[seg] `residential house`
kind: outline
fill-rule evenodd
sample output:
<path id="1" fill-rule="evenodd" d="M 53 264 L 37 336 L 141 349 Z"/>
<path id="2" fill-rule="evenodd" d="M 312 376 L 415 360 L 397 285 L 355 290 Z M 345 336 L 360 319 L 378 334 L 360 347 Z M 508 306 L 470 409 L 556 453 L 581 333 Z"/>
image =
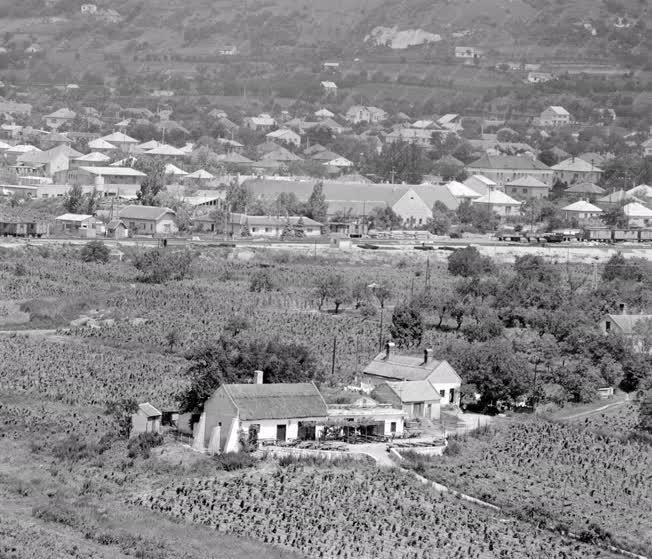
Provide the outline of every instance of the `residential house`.
<path id="1" fill-rule="evenodd" d="M 505 217 L 518 215 L 522 203 L 499 190 L 489 190 L 486 194 L 478 198 L 473 199 L 471 203 L 482 207 L 496 214 L 501 217 Z"/>
<path id="2" fill-rule="evenodd" d="M 73 139 L 64 134 L 56 132 L 51 132 L 41 137 L 40 141 L 40 145 L 42 149 L 46 150 L 60 146 L 69 146 L 73 143 Z"/>
<path id="3" fill-rule="evenodd" d="M 272 384 L 263 384 L 263 371 L 258 371 L 255 384 L 222 384 L 204 404 L 202 418 L 195 429 L 195 436 L 202 448 L 208 448 L 209 452 L 239 452 L 243 442 L 256 446 L 263 442 L 273 443 L 300 440 L 313 440 L 318 437 L 317 424 L 325 422 L 328 417 L 328 408 L 321 394 L 313 383 Z"/>
<path id="4" fill-rule="evenodd" d="M 424 380 L 402 381 L 387 381 L 377 385 L 371 393 L 372 397 L 380 402 L 389 404 L 406 412 L 409 418 L 439 419 L 441 408 L 441 396 L 428 379 Z"/>
<path id="5" fill-rule="evenodd" d="M 599 196 L 605 193 L 605 190 L 599 186 L 589 182 L 582 182 L 580 183 L 576 183 L 564 190 L 564 191 L 569 197 L 573 197 L 579 199 L 595 200 Z"/>
<path id="6" fill-rule="evenodd" d="M 323 150 L 325 151 L 320 151 L 312 155 L 311 159 L 320 162 L 325 165 L 329 166 L 345 168 L 343 167 L 352 167 L 355 165 L 351 161 L 336 153 L 329 150 Z"/>
<path id="7" fill-rule="evenodd" d="M 234 45 L 225 45 L 219 49 L 219 54 L 222 56 L 234 56 L 238 54 L 238 50 L 236 46 Z"/>
<path id="8" fill-rule="evenodd" d="M 602 175 L 603 170 L 595 165 L 577 157 L 571 157 L 551 167 L 554 174 L 554 179 L 569 184 L 577 182 L 585 182 L 594 183 L 599 181 Z"/>
<path id="9" fill-rule="evenodd" d="M 326 95 L 334 95 L 337 93 L 338 87 L 333 81 L 321 81 L 321 86 Z"/>
<path id="10" fill-rule="evenodd" d="M 30 116 L 32 109 L 32 105 L 28 103 L 20 103 L 12 101 L 2 100 L 0 98 L 0 113 L 4 114 L 15 115 L 19 115 Z"/>
<path id="11" fill-rule="evenodd" d="M 428 149 L 432 149 L 432 136 L 437 133 L 441 133 L 441 131 L 428 128 L 399 128 L 390 133 L 385 136 L 385 144 L 391 144 L 397 142 L 404 142 L 413 144 L 421 148 Z"/>
<path id="12" fill-rule="evenodd" d="M 277 126 L 277 121 L 267 114 L 263 114 L 256 117 L 246 117 L 243 122 L 244 126 L 250 129 L 258 131 L 269 131 Z"/>
<path id="13" fill-rule="evenodd" d="M 323 108 L 315 112 L 314 114 L 317 118 L 321 119 L 325 119 L 329 118 L 331 119 L 336 115 L 327 109 Z"/>
<path id="14" fill-rule="evenodd" d="M 461 131 L 463 128 L 462 123 L 462 119 L 461 115 L 452 113 L 444 115 L 437 120 L 437 124 L 443 128 L 456 133 Z"/>
<path id="15" fill-rule="evenodd" d="M 136 235 L 168 235 L 178 232 L 176 213 L 172 210 L 166 207 L 133 205 L 121 208 L 118 213 L 118 216 L 127 226 L 131 234 Z"/>
<path id="16" fill-rule="evenodd" d="M 50 114 L 44 116 L 44 119 L 47 126 L 55 130 L 65 125 L 72 123 L 76 116 L 77 116 L 75 112 L 67 108 L 62 108 Z"/>
<path id="17" fill-rule="evenodd" d="M 66 213 L 55 218 L 55 232 L 62 234 L 68 234 L 77 235 L 86 238 L 94 238 L 99 235 L 103 234 L 103 223 L 97 218 L 91 215 Z"/>
<path id="18" fill-rule="evenodd" d="M 484 155 L 484 156 L 468 165 L 467 168 L 471 174 L 479 174 L 501 184 L 505 184 L 516 179 L 523 178 L 527 176 L 531 176 L 546 184 L 552 185 L 553 181 L 554 171 L 539 160 L 526 156 L 502 156 Z"/>
<path id="19" fill-rule="evenodd" d="M 625 305 L 621 305 L 621 314 L 608 314 L 601 320 L 600 325 L 601 331 L 605 334 L 614 334 L 623 336 L 631 343 L 635 350 L 640 351 L 646 349 L 643 344 L 643 340 L 641 334 L 639 333 L 641 328 L 645 327 L 649 330 L 652 326 L 652 314 L 625 314 Z"/>
<path id="20" fill-rule="evenodd" d="M 146 155 L 162 158 L 167 160 L 172 159 L 186 158 L 187 154 L 186 152 L 180 149 L 170 145 L 166 144 L 160 144 L 160 145 L 145 152 Z"/>
<path id="21" fill-rule="evenodd" d="M 115 145 L 112 144 L 101 138 L 96 138 L 88 141 L 87 147 L 92 150 L 98 152 L 110 152 L 108 153 L 119 151 L 119 148 Z"/>
<path id="22" fill-rule="evenodd" d="M 365 123 L 374 124 L 386 120 L 387 114 L 384 110 L 374 107 L 355 105 L 348 109 L 345 116 L 346 120 L 354 124 Z"/>
<path id="23" fill-rule="evenodd" d="M 325 435 L 329 431 L 335 430 L 335 434 L 340 436 L 346 440 L 350 437 L 355 440 L 359 434 L 366 440 L 379 440 L 402 436 L 404 432 L 404 425 L 407 414 L 402 408 L 400 404 L 380 403 L 364 395 L 351 404 L 328 404 L 328 419 L 324 424 L 322 431 Z"/>
<path id="24" fill-rule="evenodd" d="M 566 109 L 560 106 L 550 106 L 540 113 L 539 121 L 539 125 L 549 127 L 566 126 L 571 123 L 571 115 Z"/>
<path id="25" fill-rule="evenodd" d="M 284 143 L 293 145 L 297 147 L 301 146 L 301 136 L 292 130 L 285 128 L 281 129 L 275 130 L 266 134 L 266 138 L 272 141 L 276 141 Z"/>
<path id="26" fill-rule="evenodd" d="M 19 167 L 32 167 L 36 166 L 42 169 L 44 177 L 54 177 L 57 172 L 66 171 L 69 166 L 69 156 L 64 153 L 64 150 L 55 148 L 45 151 L 31 151 L 18 155 L 16 159 L 17 169 L 19 175 Z"/>
<path id="27" fill-rule="evenodd" d="M 41 150 L 32 145 L 28 144 L 19 144 L 12 146 L 8 149 L 6 149 L 2 155 L 5 163 L 11 165 L 16 163 L 18 158 L 28 152 L 40 152 Z"/>
<path id="28" fill-rule="evenodd" d="M 105 195 L 110 195 L 128 197 L 134 197 L 139 190 L 143 179 L 146 175 L 142 172 L 130 167 L 106 166 L 81 166 L 67 171 L 67 182 L 73 185 L 93 185 L 97 190 Z"/>
<path id="29" fill-rule="evenodd" d="M 128 237 L 129 232 L 126 224 L 122 220 L 118 219 L 111 219 L 106 226 L 106 236 L 115 239 L 123 239 Z"/>
<path id="30" fill-rule="evenodd" d="M 464 59 L 469 61 L 473 61 L 478 60 L 484 55 L 484 50 L 473 47 L 457 46 L 455 48 L 455 58 Z"/>
<path id="31" fill-rule="evenodd" d="M 100 139 L 126 153 L 131 153 L 140 142 L 135 139 L 130 137 L 122 132 L 114 132 L 114 133 L 104 136 Z M 103 148 L 92 146 L 89 143 L 89 148 L 96 150 L 103 151 Z"/>
<path id="32" fill-rule="evenodd" d="M 481 195 L 486 194 L 490 189 L 495 190 L 499 189 L 501 187 L 496 182 L 483 175 L 475 174 L 468 177 L 464 182 L 464 184 Z"/>
<path id="33" fill-rule="evenodd" d="M 564 217 L 570 220 L 574 219 L 581 223 L 588 223 L 596 221 L 604 211 L 596 206 L 584 200 L 580 200 L 564 207 L 561 211 Z"/>
<path id="34" fill-rule="evenodd" d="M 464 184 L 457 181 L 451 181 L 444 186 L 450 192 L 452 196 L 461 201 L 466 200 L 471 200 L 476 199 L 481 197 L 482 195 L 477 192 Z"/>
<path id="35" fill-rule="evenodd" d="M 326 61 L 328 62 L 323 62 L 322 66 L 324 70 L 335 72 L 339 70 L 340 64 L 339 62 L 330 62 Z"/>
<path id="36" fill-rule="evenodd" d="M 546 72 L 530 71 L 527 76 L 527 82 L 535 84 L 540 83 L 544 83 L 552 80 L 556 77 L 550 72 Z"/>
<path id="37" fill-rule="evenodd" d="M 378 354 L 363 370 L 364 375 L 363 388 L 369 391 L 386 382 L 427 381 L 433 386 L 440 396 L 440 404 L 442 408 L 453 405 L 459 405 L 462 380 L 448 362 L 444 360 L 436 360 L 432 358 L 432 350 L 426 349 L 422 355 L 406 355 L 396 353 L 394 343 L 388 342 L 384 351 Z"/>
<path id="38" fill-rule="evenodd" d="M 230 237 L 237 238 L 245 236 L 280 238 L 288 227 L 294 231 L 301 230 L 305 237 L 316 237 L 321 235 L 323 224 L 309 218 L 300 216 L 250 216 L 245 214 L 235 213 L 229 213 L 227 219 L 227 232 Z"/>
<path id="39" fill-rule="evenodd" d="M 505 192 L 520 200 L 525 199 L 535 199 L 548 198 L 551 186 L 529 175 L 525 177 L 515 179 L 505 184 Z"/>
<path id="40" fill-rule="evenodd" d="M 131 416 L 131 427 L 130 436 L 135 436 L 142 433 L 159 433 L 161 428 L 162 412 L 157 409 L 149 403 L 145 403 L 139 404 L 137 412 Z"/>
<path id="41" fill-rule="evenodd" d="M 652 186 L 641 184 L 625 192 L 629 198 L 634 198 L 642 202 L 647 206 L 652 208 Z"/>
<path id="42" fill-rule="evenodd" d="M 623 206 L 623 211 L 627 219 L 627 223 L 629 227 L 652 227 L 652 209 L 649 208 L 638 202 L 631 202 Z"/>

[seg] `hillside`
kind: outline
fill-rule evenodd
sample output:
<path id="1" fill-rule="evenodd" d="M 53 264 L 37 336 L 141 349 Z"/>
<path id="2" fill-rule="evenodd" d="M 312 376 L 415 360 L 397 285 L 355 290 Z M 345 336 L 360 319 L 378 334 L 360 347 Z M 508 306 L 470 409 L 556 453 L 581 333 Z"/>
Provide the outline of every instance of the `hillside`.
<path id="1" fill-rule="evenodd" d="M 232 0 L 99 1 L 97 14 L 81 15 L 79 2 L 69 0 L 17 3 L 12 0 L 0 0 L 0 32 L 6 49 L 36 41 L 58 61 L 85 60 L 98 62 L 119 56 L 122 64 L 135 57 L 216 55 L 222 46 L 234 44 L 242 55 L 269 58 L 280 52 L 306 60 L 316 55 L 344 56 L 376 49 L 373 39 L 365 44 L 365 37 L 381 26 L 416 37 L 439 37 L 427 43 L 430 56 L 451 56 L 454 46 L 472 46 L 487 49 L 488 53 L 498 58 L 559 59 L 587 59 L 628 62 L 634 66 L 649 64 L 651 18 L 648 0 L 467 0 L 460 2 L 441 0 L 254 0 L 239 2 Z M 112 9 L 118 13 L 108 17 L 103 12 Z M 400 47 L 410 44 L 408 40 L 395 43 Z"/>

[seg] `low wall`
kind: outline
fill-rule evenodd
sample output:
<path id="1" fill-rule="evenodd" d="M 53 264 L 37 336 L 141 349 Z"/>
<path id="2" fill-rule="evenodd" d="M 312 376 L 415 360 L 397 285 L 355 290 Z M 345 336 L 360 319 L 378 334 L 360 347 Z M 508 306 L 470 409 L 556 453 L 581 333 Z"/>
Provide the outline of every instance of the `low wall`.
<path id="1" fill-rule="evenodd" d="M 354 452 L 323 450 L 271 447 L 265 447 L 262 451 L 273 457 L 277 458 L 287 456 L 291 456 L 299 458 L 305 458 L 318 459 L 326 461 L 343 460 L 349 459 L 363 462 L 373 462 L 373 458 L 365 454 Z"/>

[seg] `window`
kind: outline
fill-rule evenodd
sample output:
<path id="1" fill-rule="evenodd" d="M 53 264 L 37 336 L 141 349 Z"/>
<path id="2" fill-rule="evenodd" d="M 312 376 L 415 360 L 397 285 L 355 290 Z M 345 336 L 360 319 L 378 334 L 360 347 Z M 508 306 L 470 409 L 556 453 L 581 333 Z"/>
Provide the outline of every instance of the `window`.
<path id="1" fill-rule="evenodd" d="M 525 194 L 527 194 L 528 190 L 527 188 L 522 188 L 522 192 Z"/>
<path id="2" fill-rule="evenodd" d="M 444 398 L 446 393 L 445 389 L 441 390 L 439 392 L 441 398 Z"/>
<path id="3" fill-rule="evenodd" d="M 257 228 L 256 227 L 252 227 L 252 230 L 251 228 L 252 233 L 255 232 L 257 232 Z"/>
<path id="4" fill-rule="evenodd" d="M 265 227 L 265 232 L 267 233 L 271 232 L 271 228 L 269 227 Z"/>
<path id="5" fill-rule="evenodd" d="M 397 429 L 397 423 L 395 422 L 391 422 L 390 425 L 390 431 L 392 434 L 396 433 Z"/>
<path id="6" fill-rule="evenodd" d="M 606 321 L 605 324 L 605 329 L 607 332 L 611 330 L 611 325 L 610 321 Z"/>

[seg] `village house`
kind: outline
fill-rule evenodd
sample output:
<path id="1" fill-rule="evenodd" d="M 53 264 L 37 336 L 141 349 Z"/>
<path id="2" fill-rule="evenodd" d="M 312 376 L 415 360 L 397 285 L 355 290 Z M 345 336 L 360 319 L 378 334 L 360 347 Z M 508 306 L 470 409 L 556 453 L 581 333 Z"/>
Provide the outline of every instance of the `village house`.
<path id="1" fill-rule="evenodd" d="M 387 381 L 378 385 L 371 393 L 372 397 L 380 402 L 387 403 L 406 412 L 409 418 L 439 419 L 441 411 L 441 395 L 428 380 L 415 380 L 413 381 Z"/>
<path id="2" fill-rule="evenodd" d="M 562 208 L 562 214 L 566 219 L 575 220 L 579 223 L 588 223 L 595 222 L 603 212 L 603 210 L 596 206 L 584 200 L 580 200 Z"/>
<path id="3" fill-rule="evenodd" d="M 203 424 L 196 425 L 195 436 L 209 452 L 239 452 L 243 442 L 255 445 L 264 442 L 276 443 L 297 440 L 314 440 L 318 437 L 317 424 L 326 421 L 328 416 L 327 405 L 314 383 L 272 384 L 263 384 L 263 371 L 257 371 L 255 384 L 222 384 L 205 403 L 203 409 Z"/>
<path id="4" fill-rule="evenodd" d="M 28 103 L 20 103 L 12 101 L 0 100 L 0 114 L 19 115 L 30 116 L 32 109 L 32 105 Z"/>
<path id="5" fill-rule="evenodd" d="M 114 133 L 101 137 L 100 139 L 112 146 L 126 153 L 131 153 L 140 142 L 135 139 L 130 137 L 122 132 L 114 132 Z M 103 151 L 102 147 L 96 146 L 91 146 L 89 143 L 89 148 L 94 150 Z"/>
<path id="6" fill-rule="evenodd" d="M 225 45 L 219 49 L 219 54 L 222 56 L 234 56 L 238 54 L 238 50 L 236 46 L 234 45 Z"/>
<path id="7" fill-rule="evenodd" d="M 313 114 L 318 118 L 321 119 L 334 118 L 335 114 L 329 110 L 325 108 L 322 108 L 318 110 Z"/>
<path id="8" fill-rule="evenodd" d="M 630 202 L 622 207 L 627 220 L 628 227 L 648 227 L 652 226 L 652 209 L 649 208 L 638 202 Z"/>
<path id="9" fill-rule="evenodd" d="M 136 205 L 132 205 L 121 208 L 118 213 L 118 217 L 127 225 L 131 235 L 166 235 L 178 232 L 178 228 L 176 214 L 173 210 L 165 207 Z"/>
<path id="10" fill-rule="evenodd" d="M 68 234 L 82 237 L 83 238 L 94 238 L 104 233 L 104 225 L 99 219 L 91 215 L 66 213 L 55 218 L 55 232 L 61 234 Z"/>
<path id="11" fill-rule="evenodd" d="M 356 105 L 348 109 L 345 116 L 346 120 L 354 124 L 365 123 L 373 124 L 384 121 L 387 117 L 387 113 L 383 110 L 376 107 Z"/>
<path id="12" fill-rule="evenodd" d="M 484 208 L 488 211 L 501 217 L 506 217 L 516 215 L 519 213 L 522 203 L 499 190 L 489 190 L 486 194 L 478 198 L 472 199 L 472 204 L 477 205 Z"/>
<path id="13" fill-rule="evenodd" d="M 620 305 L 621 314 L 608 314 L 600 321 L 600 329 L 606 335 L 613 334 L 623 336 L 631 343 L 635 350 L 639 351 L 643 351 L 643 341 L 640 332 L 641 327 L 647 325 L 652 328 L 652 314 L 627 314 L 624 303 Z"/>
<path id="14" fill-rule="evenodd" d="M 437 120 L 437 124 L 441 127 L 455 133 L 460 132 L 463 128 L 462 123 L 462 119 L 461 115 L 453 113 L 449 113 L 444 115 Z"/>
<path id="15" fill-rule="evenodd" d="M 301 146 L 301 136 L 292 130 L 285 128 L 282 129 L 275 130 L 266 134 L 266 138 L 272 141 L 275 141 L 293 145 L 297 147 Z"/>
<path id="16" fill-rule="evenodd" d="M 571 157 L 551 167 L 554 174 L 554 179 L 569 184 L 577 182 L 584 182 L 595 183 L 599 181 L 604 171 L 592 163 L 576 157 Z"/>
<path id="17" fill-rule="evenodd" d="M 527 76 L 527 81 L 534 84 L 541 83 L 545 83 L 554 79 L 555 79 L 553 74 L 549 72 L 544 72 L 530 71 Z"/>
<path id="18" fill-rule="evenodd" d="M 338 87 L 333 81 L 322 81 L 321 83 L 321 87 L 327 96 L 328 95 L 333 95 L 337 93 Z"/>
<path id="19" fill-rule="evenodd" d="M 479 194 L 482 195 L 486 194 L 490 189 L 496 190 L 502 188 L 495 181 L 483 175 L 478 174 L 474 174 L 469 176 L 463 183 L 464 184 Z"/>
<path id="20" fill-rule="evenodd" d="M 227 231 L 229 235 L 234 238 L 242 237 L 247 234 L 256 237 L 269 237 L 276 238 L 280 237 L 287 228 L 294 230 L 301 229 L 306 237 L 316 237 L 320 235 L 323 224 L 309 218 L 300 216 L 250 216 L 238 213 L 229 213 L 227 220 Z"/>
<path id="21" fill-rule="evenodd" d="M 398 128 L 385 136 L 385 144 L 392 144 L 398 142 L 404 142 L 412 144 L 424 149 L 432 149 L 432 136 L 436 133 L 441 133 L 441 131 L 431 129 L 411 128 L 403 127 L 405 128 Z"/>
<path id="22" fill-rule="evenodd" d="M 262 114 L 256 117 L 246 117 L 243 122 L 243 125 L 247 128 L 258 131 L 268 131 L 277 126 L 276 120 L 269 115 L 265 114 Z"/>
<path id="23" fill-rule="evenodd" d="M 384 351 L 378 354 L 364 369 L 363 389 L 370 392 L 379 385 L 388 382 L 427 381 L 431 384 L 440 396 L 440 404 L 442 408 L 449 406 L 458 406 L 460 401 L 460 390 L 462 382 L 460 377 L 446 360 L 436 360 L 432 358 L 432 350 L 428 349 L 424 350 L 423 355 L 406 355 L 396 353 L 394 343 L 388 342 Z M 413 405 L 419 402 L 412 402 Z"/>
<path id="24" fill-rule="evenodd" d="M 537 199 L 548 198 L 551 186 L 529 175 L 525 177 L 515 179 L 505 184 L 505 192 L 517 199 Z"/>
<path id="25" fill-rule="evenodd" d="M 70 124 L 75 118 L 77 116 L 75 112 L 67 108 L 62 108 L 54 112 L 43 117 L 47 126 L 55 130 L 59 128 L 64 125 Z"/>
<path id="26" fill-rule="evenodd" d="M 134 436 L 143 433 L 159 433 L 161 427 L 162 413 L 148 402 L 139 404 L 137 412 L 131 416 L 131 427 L 130 436 Z"/>
<path id="27" fill-rule="evenodd" d="M 568 126 L 571 122 L 571 115 L 566 109 L 560 106 L 550 106 L 540 113 L 539 122 L 541 126 L 547 127 Z"/>
<path id="28" fill-rule="evenodd" d="M 69 165 L 70 169 L 78 168 L 83 166 L 87 167 L 98 166 L 106 166 L 110 162 L 111 158 L 104 154 L 99 152 L 90 152 L 90 153 L 76 157 L 70 160 Z"/>
<path id="29" fill-rule="evenodd" d="M 54 148 L 46 151 L 31 151 L 18 155 L 16 159 L 16 170 L 17 174 L 21 175 L 21 169 L 32 168 L 36 167 L 40 169 L 43 176 L 50 177 L 54 177 L 56 173 L 67 170 L 69 166 L 69 157 L 63 149 Z"/>
<path id="30" fill-rule="evenodd" d="M 451 181 L 444 186 L 449 191 L 452 196 L 461 201 L 466 200 L 471 200 L 476 199 L 481 197 L 482 195 L 477 192 L 464 184 L 457 181 Z"/>
<path id="31" fill-rule="evenodd" d="M 454 52 L 455 58 L 462 59 L 469 61 L 479 60 L 484 55 L 484 51 L 480 49 L 474 47 L 456 46 Z"/>
<path id="32" fill-rule="evenodd" d="M 593 183 L 587 182 L 582 182 L 578 183 L 574 183 L 563 191 L 571 199 L 587 200 L 594 201 L 598 195 L 599 196 L 605 193 L 605 189 Z"/>
<path id="33" fill-rule="evenodd" d="M 135 196 L 140 189 L 141 183 L 146 174 L 130 167 L 104 166 L 81 166 L 76 168 L 68 170 L 66 174 L 67 181 L 61 180 L 57 182 L 67 182 L 73 185 L 93 185 L 99 191 L 107 195 L 128 197 Z"/>
<path id="34" fill-rule="evenodd" d="M 467 168 L 471 174 L 479 174 L 501 184 L 505 184 L 514 180 L 531 176 L 546 184 L 551 185 L 553 184 L 554 171 L 542 162 L 527 156 L 513 156 L 503 155 L 499 156 L 491 155 L 484 155 L 484 156 L 468 165 Z"/>

